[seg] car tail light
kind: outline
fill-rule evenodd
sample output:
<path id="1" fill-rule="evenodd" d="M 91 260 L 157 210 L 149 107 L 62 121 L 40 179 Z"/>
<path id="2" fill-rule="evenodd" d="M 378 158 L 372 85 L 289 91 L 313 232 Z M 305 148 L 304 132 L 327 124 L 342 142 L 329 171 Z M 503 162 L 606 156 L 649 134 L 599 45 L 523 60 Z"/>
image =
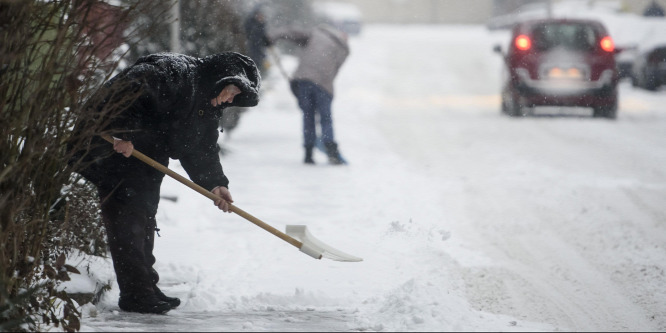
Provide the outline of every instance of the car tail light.
<path id="1" fill-rule="evenodd" d="M 525 51 L 530 49 L 531 47 L 531 41 L 529 37 L 525 35 L 520 35 L 518 36 L 517 36 L 514 42 L 515 47 L 520 50 Z"/>
<path id="2" fill-rule="evenodd" d="M 600 45 L 603 50 L 607 52 L 613 52 L 614 50 L 614 43 L 611 37 L 609 36 L 605 36 L 607 37 L 602 38 L 600 42 Z"/>

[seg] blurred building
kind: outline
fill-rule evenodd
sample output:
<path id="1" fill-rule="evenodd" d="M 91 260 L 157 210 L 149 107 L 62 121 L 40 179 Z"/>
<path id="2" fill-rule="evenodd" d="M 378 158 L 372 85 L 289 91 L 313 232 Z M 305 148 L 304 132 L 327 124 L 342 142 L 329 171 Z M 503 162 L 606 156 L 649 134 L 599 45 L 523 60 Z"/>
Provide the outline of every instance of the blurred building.
<path id="1" fill-rule="evenodd" d="M 666 9 L 666 0 L 636 0 L 626 1 L 626 0 L 622 2 L 623 4 L 623 9 L 626 11 L 638 14 L 644 14 L 645 9 L 649 7 L 652 3 L 656 3 L 660 7 L 663 9 Z"/>
<path id="2" fill-rule="evenodd" d="M 351 3 L 358 7 L 363 17 L 363 23 L 381 23 L 426 24 L 480 24 L 485 22 L 492 14 L 492 0 L 338 0 L 335 2 L 340 2 Z M 329 0 L 313 0 L 314 3 Z"/>
<path id="3" fill-rule="evenodd" d="M 509 13 L 524 5 L 535 4 L 545 4 L 571 0 L 335 0 L 335 2 L 349 3 L 357 6 L 362 14 L 364 23 L 391 23 L 414 24 L 484 24 L 492 17 Z M 596 3 L 608 2 L 614 4 L 622 11 L 642 15 L 645 9 L 654 1 L 666 9 L 666 0 L 577 0 L 583 2 Z M 331 1 L 333 0 L 311 0 L 315 2 Z"/>
<path id="4" fill-rule="evenodd" d="M 583 3 L 594 4 L 601 4 L 606 3 L 615 7 L 624 12 L 642 15 L 648 7 L 654 4 L 666 9 L 666 0 L 577 0 Z M 493 16 L 508 14 L 516 10 L 522 6 L 536 5 L 540 4 L 555 3 L 573 0 L 492 0 L 493 4 Z"/>

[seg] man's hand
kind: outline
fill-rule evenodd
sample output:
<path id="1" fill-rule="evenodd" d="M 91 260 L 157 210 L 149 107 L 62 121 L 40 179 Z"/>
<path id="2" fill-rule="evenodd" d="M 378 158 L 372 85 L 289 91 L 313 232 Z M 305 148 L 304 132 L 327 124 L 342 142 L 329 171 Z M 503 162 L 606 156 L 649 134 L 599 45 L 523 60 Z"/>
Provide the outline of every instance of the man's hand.
<path id="1" fill-rule="evenodd" d="M 221 91 L 217 97 L 211 100 L 211 105 L 215 107 L 223 104 L 224 103 L 231 103 L 236 95 L 240 94 L 241 90 L 233 84 L 229 84 Z"/>
<path id="2" fill-rule="evenodd" d="M 113 147 L 115 151 L 122 154 L 126 157 L 130 157 L 134 149 L 133 145 L 131 141 L 125 141 L 120 139 L 114 138 L 114 140 Z"/>
<path id="3" fill-rule="evenodd" d="M 226 187 L 220 186 L 216 186 L 211 192 L 223 198 L 225 200 L 216 200 L 214 203 L 219 209 L 230 214 L 231 212 L 229 204 L 234 202 L 229 191 Z"/>

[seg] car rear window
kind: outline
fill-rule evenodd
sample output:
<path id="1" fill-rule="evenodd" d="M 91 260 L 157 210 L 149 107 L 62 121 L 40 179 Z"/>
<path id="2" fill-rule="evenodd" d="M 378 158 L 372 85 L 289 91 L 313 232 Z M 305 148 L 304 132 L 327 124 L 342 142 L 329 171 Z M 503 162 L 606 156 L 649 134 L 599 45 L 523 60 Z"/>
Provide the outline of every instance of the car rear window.
<path id="1" fill-rule="evenodd" d="M 565 48 L 570 50 L 583 51 L 592 51 L 596 46 L 596 37 L 595 30 L 591 26 L 579 23 L 544 23 L 534 27 L 532 33 L 533 44 L 537 50 L 544 51 L 550 50 L 556 48 Z"/>

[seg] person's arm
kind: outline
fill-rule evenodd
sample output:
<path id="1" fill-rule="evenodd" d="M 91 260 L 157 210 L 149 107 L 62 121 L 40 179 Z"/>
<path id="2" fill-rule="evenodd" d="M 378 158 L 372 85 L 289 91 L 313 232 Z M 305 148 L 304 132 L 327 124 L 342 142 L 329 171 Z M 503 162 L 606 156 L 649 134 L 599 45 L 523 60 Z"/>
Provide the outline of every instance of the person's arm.
<path id="1" fill-rule="evenodd" d="M 228 205 L 234 202 L 228 189 L 228 179 L 224 175 L 218 156 L 219 149 L 216 143 L 219 135 L 216 126 L 214 130 L 207 128 L 206 135 L 203 141 L 202 149 L 197 149 L 196 151 L 181 159 L 181 164 L 193 180 L 205 188 L 210 188 L 211 184 L 220 184 L 212 188 L 211 192 L 225 199 L 213 202 L 217 207 L 225 212 L 231 212 Z M 215 107 L 227 103 L 232 103 L 235 96 L 241 92 L 239 88 L 234 85 L 230 84 L 223 89 L 218 96 L 210 101 L 211 105 Z M 215 143 L 213 149 L 213 142 Z"/>
<path id="2" fill-rule="evenodd" d="M 219 157 L 219 148 L 217 144 L 219 133 L 217 126 L 217 122 L 212 121 L 207 123 L 202 135 L 204 135 L 199 144 L 191 149 L 188 154 L 179 158 L 181 165 L 187 173 L 190 179 L 197 184 L 210 191 L 220 186 L 229 189 L 229 181 L 224 172 Z"/>

